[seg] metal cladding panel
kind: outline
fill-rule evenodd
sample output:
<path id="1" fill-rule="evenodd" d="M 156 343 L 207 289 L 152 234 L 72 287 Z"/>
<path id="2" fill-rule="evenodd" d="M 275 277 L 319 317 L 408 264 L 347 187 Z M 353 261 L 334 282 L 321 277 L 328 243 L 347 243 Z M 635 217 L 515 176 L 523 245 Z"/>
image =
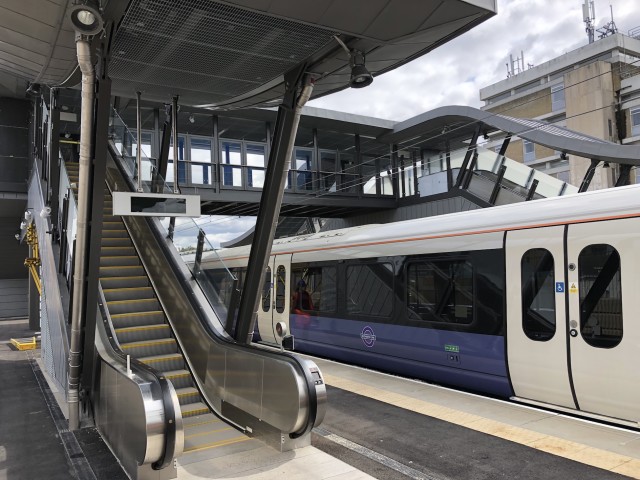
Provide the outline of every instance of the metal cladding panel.
<path id="1" fill-rule="evenodd" d="M 116 87 L 121 89 L 125 84 L 144 92 L 160 87 L 170 95 L 181 89 L 184 95 L 194 92 L 212 102 L 220 102 L 246 93 L 272 80 L 293 67 L 332 40 L 333 31 L 288 20 L 252 12 L 229 5 L 205 0 L 175 2 L 170 0 L 134 1 L 126 14 L 115 40 L 110 72 Z"/>

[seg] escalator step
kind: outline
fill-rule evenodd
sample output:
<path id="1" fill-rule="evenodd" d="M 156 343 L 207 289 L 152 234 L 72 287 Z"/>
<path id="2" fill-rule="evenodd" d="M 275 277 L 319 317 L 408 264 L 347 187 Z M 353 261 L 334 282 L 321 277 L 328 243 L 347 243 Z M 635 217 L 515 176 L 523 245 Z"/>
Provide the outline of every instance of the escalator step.
<path id="1" fill-rule="evenodd" d="M 212 430 L 220 427 L 218 426 L 227 424 L 211 413 L 210 413 L 188 417 L 183 420 L 183 425 L 185 432 L 185 434 L 197 431 L 201 431 L 201 429 L 207 429 Z"/>
<path id="2" fill-rule="evenodd" d="M 147 275 L 138 275 L 136 276 L 120 276 L 104 277 L 100 278 L 101 286 L 102 284 L 103 289 L 118 288 L 127 288 L 142 287 L 149 286 L 149 281 Z"/>
<path id="3" fill-rule="evenodd" d="M 119 344 L 122 351 L 135 357 L 147 357 L 151 356 L 172 354 L 177 352 L 177 344 L 175 338 L 159 338 L 161 339 L 156 339 L 137 341 Z"/>
<path id="4" fill-rule="evenodd" d="M 139 265 L 140 263 L 138 255 L 122 255 L 106 256 L 102 255 L 100 259 L 100 266 L 120 266 Z"/>
<path id="5" fill-rule="evenodd" d="M 183 418 L 195 416 L 210 413 L 209 409 L 204 403 L 200 402 L 197 402 L 185 405 L 181 405 L 181 410 Z"/>
<path id="6" fill-rule="evenodd" d="M 155 294 L 153 289 L 149 286 L 144 286 L 140 287 L 132 287 L 110 288 L 102 288 L 107 302 L 119 300 L 145 299 L 154 298 Z"/>
<path id="7" fill-rule="evenodd" d="M 163 338 L 167 338 L 171 330 L 169 325 L 165 323 L 161 323 L 161 324 L 116 328 L 115 331 L 118 340 L 121 344 L 146 340 L 153 340 Z"/>
<path id="8" fill-rule="evenodd" d="M 100 277 L 115 277 L 136 276 L 140 276 L 145 273 L 144 268 L 140 265 L 130 265 L 126 266 L 100 266 Z"/>
<path id="9" fill-rule="evenodd" d="M 193 382 L 191 374 L 188 370 L 181 369 L 183 370 L 176 370 L 163 372 L 163 374 L 173 385 L 175 389 L 193 386 Z"/>
<path id="10" fill-rule="evenodd" d="M 159 371 L 170 370 L 176 370 L 184 368 L 184 359 L 180 353 L 172 353 L 174 354 L 157 355 L 153 355 L 145 357 L 138 357 L 138 360 L 150 366 Z"/>
<path id="11" fill-rule="evenodd" d="M 185 405 L 195 403 L 200 403 L 200 399 L 201 400 L 199 391 L 193 387 L 186 387 L 182 388 L 177 388 L 176 392 L 181 405 Z"/>
<path id="12" fill-rule="evenodd" d="M 147 311 L 127 313 L 117 314 L 110 314 L 115 328 L 120 328 L 136 326 L 141 326 L 157 324 L 165 320 L 164 312 L 160 310 L 156 310 L 154 311 Z"/>
<path id="13" fill-rule="evenodd" d="M 156 298 L 150 298 L 146 299 L 120 300 L 107 302 L 107 307 L 110 313 L 112 314 L 132 313 L 146 311 L 153 311 L 160 310 L 161 306 Z"/>

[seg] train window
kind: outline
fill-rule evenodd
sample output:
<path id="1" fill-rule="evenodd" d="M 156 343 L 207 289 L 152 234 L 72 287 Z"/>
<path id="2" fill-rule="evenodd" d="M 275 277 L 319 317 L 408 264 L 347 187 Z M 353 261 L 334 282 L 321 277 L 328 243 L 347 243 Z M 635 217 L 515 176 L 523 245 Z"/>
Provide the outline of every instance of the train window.
<path id="1" fill-rule="evenodd" d="M 292 286 L 296 286 L 292 296 L 291 310 L 312 310 L 320 312 L 336 312 L 336 282 L 337 272 L 335 267 L 321 266 L 315 267 L 295 268 L 292 272 Z M 308 295 L 303 294 L 302 291 L 306 291 Z"/>
<path id="2" fill-rule="evenodd" d="M 387 263 L 378 263 L 374 264 L 349 265 L 346 271 L 347 277 L 347 289 L 346 294 L 347 310 L 348 314 L 384 317 L 390 317 L 393 310 L 393 279 L 394 275 L 392 265 Z"/>
<path id="3" fill-rule="evenodd" d="M 262 308 L 263 312 L 268 312 L 271 307 L 271 285 L 272 280 L 271 277 L 271 268 L 267 267 L 265 271 L 263 288 L 262 299 Z"/>
<path id="4" fill-rule="evenodd" d="M 591 346 L 602 348 L 612 348 L 619 344 L 622 338 L 623 331 L 621 279 L 621 267 L 619 253 L 612 246 L 604 244 L 596 244 L 585 247 L 578 256 L 580 304 L 580 325 L 582 337 Z"/>
<path id="5" fill-rule="evenodd" d="M 547 249 L 538 248 L 529 250 L 522 256 L 521 265 L 522 311 L 522 328 L 528 338 L 538 341 L 547 341 L 555 335 L 556 327 L 554 257 Z"/>
<path id="6" fill-rule="evenodd" d="M 408 264 L 407 274 L 408 288 L 408 310 L 422 320 L 460 324 L 470 324 L 473 320 L 473 267 L 467 260 L 435 260 Z"/>
<path id="7" fill-rule="evenodd" d="M 275 305 L 277 313 L 283 313 L 285 308 L 286 293 L 286 268 L 280 264 L 277 269 L 276 275 L 275 288 Z"/>

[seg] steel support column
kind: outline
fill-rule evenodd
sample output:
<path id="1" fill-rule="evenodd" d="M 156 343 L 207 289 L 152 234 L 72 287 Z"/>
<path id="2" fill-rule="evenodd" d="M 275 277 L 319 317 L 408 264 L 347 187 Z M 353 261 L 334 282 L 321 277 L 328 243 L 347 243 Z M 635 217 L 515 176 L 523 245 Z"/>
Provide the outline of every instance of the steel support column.
<path id="1" fill-rule="evenodd" d="M 587 171 L 579 188 L 578 193 L 586 192 L 591 182 L 595 172 L 595 170 L 599 162 L 599 160 L 592 159 L 590 166 Z"/>
<path id="2" fill-rule="evenodd" d="M 498 175 L 491 194 L 489 201 L 490 204 L 495 205 L 498 195 L 500 191 L 503 178 L 507 168 L 504 164 L 499 169 Z"/>
<path id="3" fill-rule="evenodd" d="M 511 138 L 512 134 L 508 134 L 505 138 L 500 149 L 499 154 L 501 156 L 505 156 L 507 148 L 508 148 Z"/>
<path id="4" fill-rule="evenodd" d="M 264 280 L 264 273 L 270 255 L 281 205 L 300 115 L 300 110 L 310 95 L 312 86 L 304 84 L 305 77 L 304 73 L 306 65 L 302 64 L 285 75 L 285 94 L 279 107 L 257 219 L 244 283 L 235 332 L 235 339 L 241 343 L 250 343 L 255 324 L 255 316 Z"/>
<path id="5" fill-rule="evenodd" d="M 535 179 L 534 179 L 529 190 L 525 199 L 525 201 L 529 201 L 532 200 L 536 190 L 539 183 L 539 181 Z"/>
<path id="6" fill-rule="evenodd" d="M 477 146 L 477 140 L 479 136 L 481 129 L 482 124 L 479 124 L 474 132 L 466 153 L 462 164 L 459 172 L 458 173 L 454 187 L 457 188 L 461 187 L 466 173 L 467 167 Z"/>
<path id="7" fill-rule="evenodd" d="M 49 196 L 48 203 L 51 209 L 51 218 L 52 228 L 57 228 L 59 217 L 59 181 L 61 168 L 59 150 L 60 146 L 59 142 L 60 132 L 60 121 L 59 90 L 52 87 L 50 95 L 50 109 L 49 120 L 50 124 L 49 153 L 50 156 L 49 163 L 51 169 L 50 172 L 47 191 Z"/>
<path id="8" fill-rule="evenodd" d="M 450 191 L 453 187 L 453 173 L 451 168 L 450 143 L 448 139 L 446 142 L 446 155 L 445 155 L 447 182 L 447 191 Z"/>
<path id="9" fill-rule="evenodd" d="M 615 184 L 615 187 L 624 186 L 630 184 L 630 174 L 632 166 L 628 164 L 621 164 L 620 167 L 620 173 L 618 178 Z"/>
<path id="10" fill-rule="evenodd" d="M 83 359 L 82 364 L 80 399 L 84 414 L 90 414 L 89 405 L 93 393 L 95 369 L 95 349 L 96 313 L 99 296 L 98 292 L 101 249 L 101 243 L 103 232 L 104 200 L 110 112 L 111 80 L 108 76 L 108 66 L 109 58 L 104 55 L 100 59 L 97 82 L 97 100 L 95 116 L 94 145 L 93 161 L 90 180 L 91 198 L 91 204 L 89 216 L 89 245 L 86 253 L 88 262 L 85 289 L 86 298 L 83 313 L 85 319 Z M 103 51 L 108 47 L 103 43 Z"/>

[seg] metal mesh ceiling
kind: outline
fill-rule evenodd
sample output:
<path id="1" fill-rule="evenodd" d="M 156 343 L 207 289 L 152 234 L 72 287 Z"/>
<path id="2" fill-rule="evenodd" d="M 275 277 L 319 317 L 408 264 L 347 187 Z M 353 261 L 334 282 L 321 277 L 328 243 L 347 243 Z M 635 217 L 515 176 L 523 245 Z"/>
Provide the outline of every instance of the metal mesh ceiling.
<path id="1" fill-rule="evenodd" d="M 216 103 L 241 95 L 265 84 L 292 68 L 332 40 L 333 31 L 245 10 L 210 0 L 133 0 L 116 36 L 112 50 L 110 76 L 117 82 L 121 80 L 148 94 L 167 92 L 181 95 L 181 102 L 204 102 Z"/>

